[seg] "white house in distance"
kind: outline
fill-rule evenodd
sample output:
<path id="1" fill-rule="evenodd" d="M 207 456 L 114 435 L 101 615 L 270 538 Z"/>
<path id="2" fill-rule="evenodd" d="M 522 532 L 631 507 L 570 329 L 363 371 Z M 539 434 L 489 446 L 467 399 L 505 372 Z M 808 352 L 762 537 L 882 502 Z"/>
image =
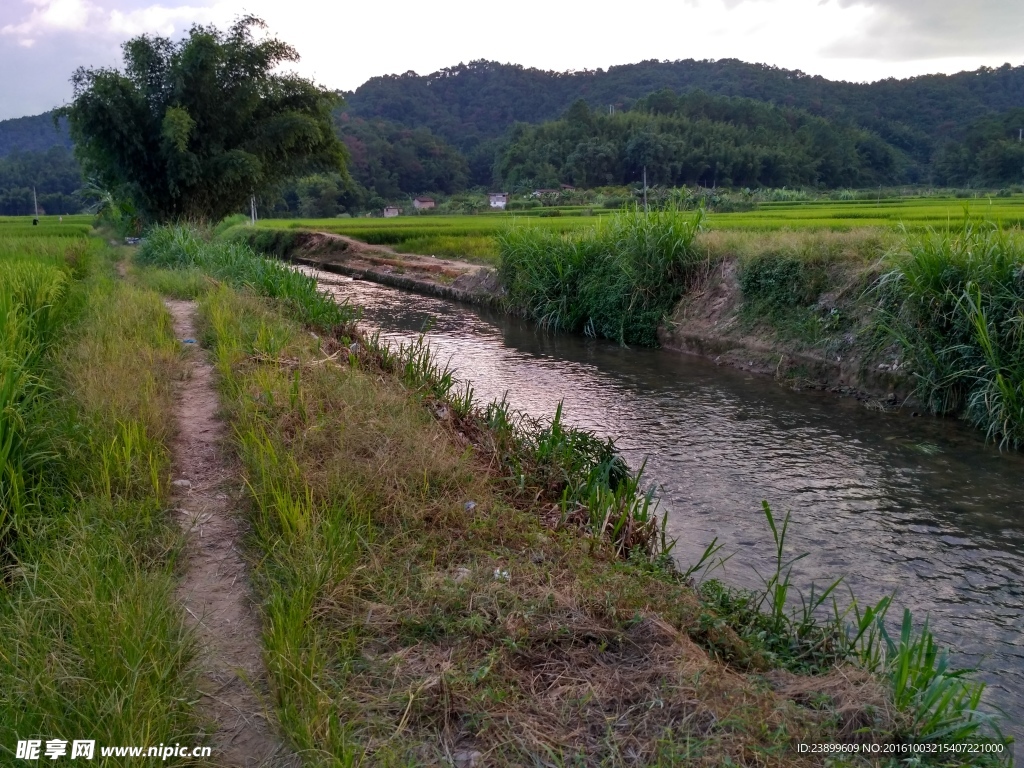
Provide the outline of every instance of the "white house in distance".
<path id="1" fill-rule="evenodd" d="M 390 218 L 399 216 L 401 212 L 400 208 L 396 206 L 388 206 L 383 209 L 383 218 Z"/>
<path id="2" fill-rule="evenodd" d="M 434 209 L 436 205 L 435 200 L 432 198 L 424 196 L 414 198 L 413 203 L 413 207 L 417 210 L 427 210 Z"/>
<path id="3" fill-rule="evenodd" d="M 491 208 L 504 210 L 508 202 L 509 193 L 501 192 L 493 192 L 489 194 L 489 203 Z"/>

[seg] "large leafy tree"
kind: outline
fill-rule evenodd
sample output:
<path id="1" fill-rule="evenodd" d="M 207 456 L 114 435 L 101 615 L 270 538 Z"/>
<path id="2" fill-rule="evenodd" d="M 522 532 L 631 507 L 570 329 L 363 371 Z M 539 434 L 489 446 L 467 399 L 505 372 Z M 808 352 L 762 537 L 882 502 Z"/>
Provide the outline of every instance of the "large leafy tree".
<path id="1" fill-rule="evenodd" d="M 133 200 L 143 214 L 155 220 L 215 220 L 246 207 L 250 196 L 278 186 L 284 179 L 317 171 L 344 172 L 346 152 L 332 129 L 331 110 L 338 101 L 333 93 L 293 74 L 276 72 L 280 64 L 299 60 L 294 48 L 274 38 L 256 40 L 252 32 L 265 26 L 261 19 L 246 15 L 226 31 L 195 25 L 181 42 L 143 35 L 123 44 L 124 69 L 78 69 L 73 76 L 74 102 L 65 109 L 81 163 L 103 186 Z"/>

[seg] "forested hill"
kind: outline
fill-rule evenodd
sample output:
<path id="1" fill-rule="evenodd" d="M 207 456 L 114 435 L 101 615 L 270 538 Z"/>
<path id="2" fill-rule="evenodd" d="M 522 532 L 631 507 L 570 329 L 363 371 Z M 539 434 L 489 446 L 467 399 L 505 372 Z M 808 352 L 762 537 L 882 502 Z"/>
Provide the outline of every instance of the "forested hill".
<path id="1" fill-rule="evenodd" d="M 281 192 L 275 212 L 326 215 L 370 209 L 417 194 L 455 194 L 469 187 L 532 187 L 618 185 L 634 182 L 645 166 L 654 184 L 849 187 L 907 184 L 1009 188 L 1024 183 L 1024 141 L 1017 141 L 1024 124 L 1024 65 L 862 84 L 832 81 L 800 72 L 727 59 L 714 61 L 641 62 L 602 70 L 561 73 L 478 60 L 422 76 L 412 72 L 373 78 L 345 97 L 347 103 L 335 113 L 335 127 L 349 149 L 349 175 L 317 175 L 297 180 Z M 73 204 L 69 186 L 78 173 L 67 133 L 55 128 L 50 114 L 0 121 L 0 213 L 28 212 L 34 187 L 48 209 L 69 210 Z"/>
<path id="2" fill-rule="evenodd" d="M 43 152 L 55 146 L 72 147 L 71 139 L 66 129 L 59 129 L 54 126 L 52 113 L 45 113 L 40 115 L 17 118 L 0 121 L 0 158 L 16 152 Z"/>
<path id="3" fill-rule="evenodd" d="M 62 214 L 78 212 L 83 208 L 83 200 L 75 193 L 82 185 L 81 171 L 71 152 L 72 143 L 67 131 L 55 128 L 51 112 L 40 115 L 0 121 L 0 215 L 27 215 L 35 212 L 37 201 L 40 212 Z"/>
<path id="4" fill-rule="evenodd" d="M 786 107 L 799 108 L 817 116 L 846 121 L 875 132 L 882 139 L 922 163 L 928 163 L 936 147 L 946 139 L 961 139 L 968 127 L 984 117 L 1024 105 L 1024 66 L 983 69 L 951 75 L 930 75 L 902 80 L 890 79 L 867 84 L 830 81 L 822 77 L 733 59 L 713 61 L 651 61 L 611 67 L 606 70 L 557 73 L 480 60 L 421 76 L 413 73 L 375 77 L 347 96 L 351 114 L 366 118 L 383 118 L 408 127 L 427 128 L 469 153 L 481 142 L 499 137 L 515 122 L 537 123 L 561 116 L 576 99 L 584 99 L 594 110 L 624 109 L 652 92 L 667 89 L 679 94 L 698 89 L 714 95 L 746 97 Z"/>

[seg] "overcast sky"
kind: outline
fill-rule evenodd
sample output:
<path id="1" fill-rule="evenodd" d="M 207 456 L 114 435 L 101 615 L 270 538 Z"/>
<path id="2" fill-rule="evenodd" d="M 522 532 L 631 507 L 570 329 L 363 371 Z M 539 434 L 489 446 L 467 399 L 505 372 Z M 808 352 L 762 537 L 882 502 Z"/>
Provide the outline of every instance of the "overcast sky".
<path id="1" fill-rule="evenodd" d="M 176 37 L 194 22 L 226 24 L 246 11 L 265 18 L 272 33 L 295 46 L 302 57 L 297 70 L 329 87 L 351 90 L 372 76 L 413 70 L 423 74 L 464 61 L 483 58 L 555 70 L 592 69 L 648 59 L 733 58 L 776 65 L 836 79 L 860 81 L 1024 63 L 1024 13 L 1021 0 L 648 0 L 644 3 L 516 0 L 489 3 L 484 0 L 353 2 L 339 0 L 0 0 L 0 119 L 39 113 L 70 99 L 69 75 L 77 67 L 118 65 L 121 41 L 140 33 L 153 33 Z"/>

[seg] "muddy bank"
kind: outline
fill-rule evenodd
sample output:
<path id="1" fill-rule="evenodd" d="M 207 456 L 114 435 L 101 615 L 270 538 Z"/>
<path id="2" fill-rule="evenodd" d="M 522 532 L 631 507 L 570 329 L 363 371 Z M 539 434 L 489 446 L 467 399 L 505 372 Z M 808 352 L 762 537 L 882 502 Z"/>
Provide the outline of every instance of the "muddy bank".
<path id="1" fill-rule="evenodd" d="M 502 290 L 495 270 L 467 262 L 399 252 L 385 246 L 371 245 L 344 236 L 327 233 L 257 230 L 243 233 L 243 239 L 258 250 L 296 263 L 334 273 L 457 301 L 493 306 L 500 305 Z"/>
<path id="2" fill-rule="evenodd" d="M 740 258 L 727 256 L 715 262 L 699 285 L 686 293 L 657 335 L 663 348 L 708 359 L 718 364 L 781 380 L 797 389 L 823 390 L 868 401 L 882 408 L 902 404 L 913 396 L 913 380 L 901 369 L 899 357 L 893 349 L 876 349 L 862 339 L 870 309 L 862 299 L 864 283 L 863 265 L 856 262 L 832 265 L 829 284 L 816 309 L 841 315 L 847 319 L 841 332 L 813 341 L 789 337 L 770 322 L 759 322 L 746 307 L 739 279 Z M 244 233 L 245 240 L 259 250 L 312 268 L 457 301 L 503 308 L 504 290 L 494 269 L 462 261 L 399 252 L 385 246 L 371 245 L 341 235 L 285 230 L 257 230 Z"/>
<path id="3" fill-rule="evenodd" d="M 892 407 L 912 399 L 915 383 L 902 367 L 899 351 L 892 345 L 878 346 L 870 336 L 872 304 L 863 295 L 871 277 L 865 275 L 863 266 L 855 263 L 832 265 L 829 287 L 806 312 L 809 318 L 844 317 L 841 327 L 812 339 L 802 338 L 784 323 L 774 322 L 746 305 L 740 279 L 740 260 L 731 257 L 714 264 L 699 286 L 681 299 L 668 321 L 659 330 L 659 342 L 667 349 L 701 356 L 718 364 L 773 377 L 799 389 L 824 390 Z"/>

